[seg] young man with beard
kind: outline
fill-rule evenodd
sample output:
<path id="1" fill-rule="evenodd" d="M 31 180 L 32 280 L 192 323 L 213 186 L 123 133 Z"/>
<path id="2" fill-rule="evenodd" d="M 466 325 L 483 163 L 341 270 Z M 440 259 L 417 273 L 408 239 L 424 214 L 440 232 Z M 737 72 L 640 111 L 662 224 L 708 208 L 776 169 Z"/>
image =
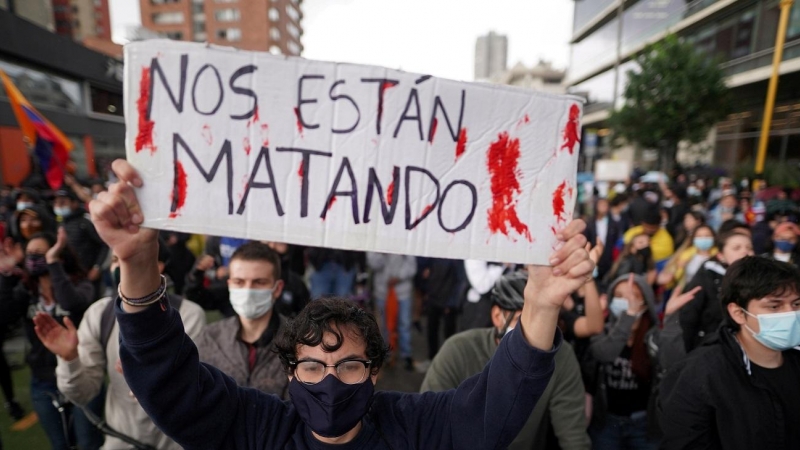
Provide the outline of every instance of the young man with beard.
<path id="1" fill-rule="evenodd" d="M 235 448 L 240 449 L 317 449 L 340 443 L 339 449 L 460 449 L 505 448 L 519 432 L 546 387 L 553 372 L 554 357 L 562 342 L 556 326 L 560 308 L 566 297 L 589 279 L 595 266 L 584 247 L 583 221 L 574 221 L 558 235 L 564 245 L 550 257 L 553 268 L 531 266 L 519 325 L 502 340 L 497 351 L 482 373 L 462 383 L 457 389 L 441 393 L 410 394 L 374 391 L 377 376 L 388 351 L 374 317 L 346 300 L 327 298 L 311 302 L 278 338 L 278 350 L 289 380 L 290 403 L 252 389 L 240 388 L 218 369 L 200 363 L 195 346 L 187 339 L 178 315 L 163 299 L 163 283 L 156 268 L 157 231 L 139 227 L 144 218 L 133 188 L 142 186 L 142 180 L 128 162 L 119 159 L 112 167 L 120 181 L 91 203 L 92 217 L 100 235 L 121 259 L 121 280 L 117 314 L 121 332 L 121 353 L 126 379 L 145 410 L 163 431 L 187 449 Z"/>
<path id="2" fill-rule="evenodd" d="M 800 382 L 800 272 L 788 263 L 750 256 L 733 263 L 728 269 L 722 282 L 721 301 L 725 319 L 715 339 L 700 347 L 669 371 L 661 386 L 660 402 L 662 406 L 661 425 L 664 435 L 661 448 L 666 450 L 694 448 L 715 449 L 800 449 Z"/>
<path id="3" fill-rule="evenodd" d="M 250 241 L 240 246 L 233 252 L 229 264 L 229 276 L 227 280 L 230 303 L 235 312 L 234 316 L 209 324 L 197 342 L 200 360 L 219 369 L 234 379 L 239 386 L 254 388 L 269 394 L 275 394 L 283 398 L 287 396 L 288 382 L 277 354 L 273 350 L 273 342 L 286 321 L 274 308 L 281 297 L 284 287 L 281 277 L 281 264 L 279 256 L 265 243 Z"/>

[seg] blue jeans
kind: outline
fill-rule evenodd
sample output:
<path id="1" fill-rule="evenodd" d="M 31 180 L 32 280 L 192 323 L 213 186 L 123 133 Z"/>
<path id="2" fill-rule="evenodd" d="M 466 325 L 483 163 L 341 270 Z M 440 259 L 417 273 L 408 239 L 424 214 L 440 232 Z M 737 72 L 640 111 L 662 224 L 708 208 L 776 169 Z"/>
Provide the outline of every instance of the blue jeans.
<path id="1" fill-rule="evenodd" d="M 76 440 L 81 450 L 97 450 L 103 443 L 104 439 L 103 434 L 91 424 L 80 409 L 69 404 L 64 405 L 63 418 L 61 413 L 53 403 L 53 396 L 59 397 L 59 393 L 55 382 L 38 380 L 32 377 L 31 382 L 31 397 L 33 408 L 38 415 L 39 421 L 49 440 L 53 450 L 69 450 L 70 444 L 65 435 L 64 417 L 67 421 L 66 430 L 72 440 Z M 100 403 L 101 409 L 96 411 L 102 413 L 102 405 L 104 401 L 104 394 L 102 393 L 89 404 L 90 408 Z"/>
<path id="2" fill-rule="evenodd" d="M 398 299 L 398 311 L 396 328 L 398 335 L 398 342 L 401 358 L 409 358 L 412 356 L 411 341 L 411 328 L 413 303 L 411 299 Z M 384 341 L 389 342 L 388 330 L 385 311 L 386 302 L 386 298 L 376 298 L 376 302 L 383 326 Z"/>
<path id="3" fill-rule="evenodd" d="M 349 297 L 352 293 L 356 273 L 355 269 L 346 270 L 342 265 L 332 262 L 326 262 L 321 267 L 316 269 L 312 274 L 310 278 L 310 291 L 312 300 L 328 295 L 333 295 L 345 298 Z"/>
<path id="4" fill-rule="evenodd" d="M 647 415 L 643 412 L 637 413 L 630 417 L 626 417 L 607 414 L 605 426 L 601 428 L 596 426 L 590 427 L 590 434 L 593 445 L 593 450 L 658 450 L 659 441 L 648 438 L 647 433 Z"/>

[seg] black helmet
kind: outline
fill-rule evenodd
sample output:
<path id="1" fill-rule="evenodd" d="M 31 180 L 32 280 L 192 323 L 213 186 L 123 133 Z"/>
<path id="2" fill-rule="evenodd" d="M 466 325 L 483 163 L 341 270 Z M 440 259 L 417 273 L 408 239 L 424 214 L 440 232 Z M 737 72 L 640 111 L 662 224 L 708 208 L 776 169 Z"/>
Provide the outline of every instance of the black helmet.
<path id="1" fill-rule="evenodd" d="M 498 279 L 491 293 L 491 299 L 493 304 L 498 306 L 504 310 L 513 311 L 522 310 L 524 303 L 524 289 L 527 283 L 528 275 L 526 271 L 519 271 L 507 274 Z"/>

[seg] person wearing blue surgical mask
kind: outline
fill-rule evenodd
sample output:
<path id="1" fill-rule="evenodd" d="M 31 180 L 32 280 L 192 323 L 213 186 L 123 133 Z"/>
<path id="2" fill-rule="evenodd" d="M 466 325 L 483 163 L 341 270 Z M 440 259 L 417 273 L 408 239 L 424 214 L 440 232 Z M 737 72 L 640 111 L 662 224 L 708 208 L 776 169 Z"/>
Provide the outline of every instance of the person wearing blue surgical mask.
<path id="1" fill-rule="evenodd" d="M 722 282 L 720 298 L 726 318 L 714 339 L 696 350 L 669 372 L 662 384 L 659 402 L 662 406 L 661 425 L 664 435 L 661 449 L 710 448 L 741 449 L 800 449 L 800 429 L 797 425 L 800 414 L 800 329 L 800 272 L 790 264 L 762 257 L 745 257 L 730 266 Z"/>
<path id="2" fill-rule="evenodd" d="M 287 320 L 274 311 L 275 300 L 280 298 L 284 285 L 281 276 L 280 256 L 265 243 L 257 242 L 247 242 L 236 249 L 231 256 L 227 281 L 230 304 L 236 315 L 208 325 L 197 342 L 200 359 L 204 362 L 215 366 L 235 379 L 238 385 L 257 389 L 263 392 L 287 398 L 289 383 L 277 354 L 272 351 L 273 340 Z"/>
<path id="3" fill-rule="evenodd" d="M 789 263 L 796 267 L 800 267 L 800 258 L 797 245 L 800 234 L 800 226 L 791 222 L 785 222 L 776 226 L 773 232 L 773 252 L 765 256 L 776 260 Z"/>

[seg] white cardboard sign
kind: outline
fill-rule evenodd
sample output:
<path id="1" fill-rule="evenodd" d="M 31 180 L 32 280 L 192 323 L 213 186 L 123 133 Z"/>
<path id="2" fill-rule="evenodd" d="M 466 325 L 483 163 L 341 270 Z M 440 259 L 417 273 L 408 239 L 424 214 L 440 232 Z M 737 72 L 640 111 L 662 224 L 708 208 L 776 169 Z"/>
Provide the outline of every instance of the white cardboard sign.
<path id="1" fill-rule="evenodd" d="M 377 67 L 323 62 L 172 41 L 146 41 L 125 46 L 125 103 L 127 159 L 138 169 L 145 183 L 138 193 L 148 227 L 196 233 L 276 241 L 313 246 L 465 259 L 545 264 L 557 243 L 554 234 L 571 220 L 576 195 L 575 182 L 580 133 L 581 101 L 573 97 L 548 95 L 510 87 L 453 81 Z"/>
<path id="2" fill-rule="evenodd" d="M 630 161 L 620 160 L 613 160 L 608 159 L 604 160 L 597 160 L 595 163 L 595 181 L 625 181 L 629 179 L 632 168 Z"/>

